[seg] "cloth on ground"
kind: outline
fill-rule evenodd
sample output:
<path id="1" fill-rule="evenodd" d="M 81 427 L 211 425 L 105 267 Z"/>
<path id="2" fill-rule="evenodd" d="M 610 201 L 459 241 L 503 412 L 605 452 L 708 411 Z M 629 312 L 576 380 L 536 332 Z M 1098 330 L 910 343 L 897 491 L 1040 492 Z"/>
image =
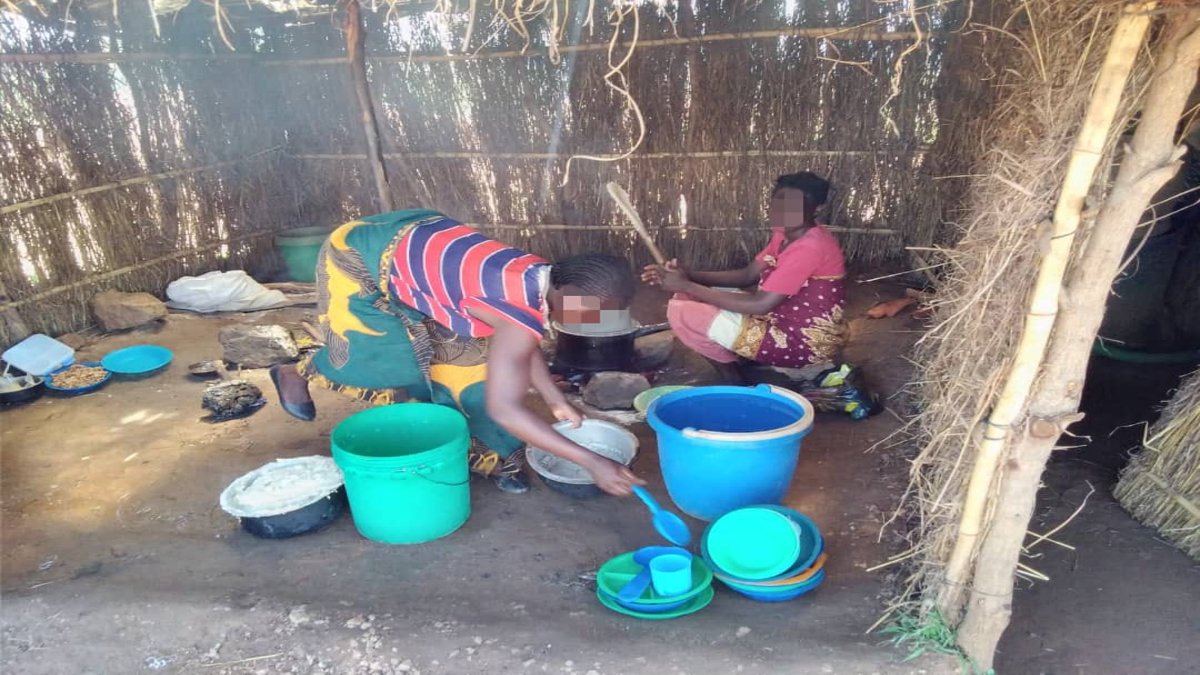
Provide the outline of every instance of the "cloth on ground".
<path id="1" fill-rule="evenodd" d="M 203 313 L 230 311 L 254 311 L 287 306 L 288 300 L 285 294 L 278 290 L 267 289 L 241 270 L 225 271 L 214 271 L 198 276 L 184 276 L 170 283 L 167 287 L 168 306 L 172 308 Z"/>

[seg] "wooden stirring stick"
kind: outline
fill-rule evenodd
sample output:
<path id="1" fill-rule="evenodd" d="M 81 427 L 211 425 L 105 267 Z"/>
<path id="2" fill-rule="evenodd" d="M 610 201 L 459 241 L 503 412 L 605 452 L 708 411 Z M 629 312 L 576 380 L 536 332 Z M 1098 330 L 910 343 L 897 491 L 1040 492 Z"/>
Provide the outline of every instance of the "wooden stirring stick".
<path id="1" fill-rule="evenodd" d="M 646 229 L 641 218 L 630 202 L 629 197 L 625 190 L 615 182 L 609 182 L 606 186 L 608 192 L 623 213 L 628 217 L 633 227 L 649 250 L 656 262 L 661 265 L 665 263 L 665 257 L 660 250 Z"/>

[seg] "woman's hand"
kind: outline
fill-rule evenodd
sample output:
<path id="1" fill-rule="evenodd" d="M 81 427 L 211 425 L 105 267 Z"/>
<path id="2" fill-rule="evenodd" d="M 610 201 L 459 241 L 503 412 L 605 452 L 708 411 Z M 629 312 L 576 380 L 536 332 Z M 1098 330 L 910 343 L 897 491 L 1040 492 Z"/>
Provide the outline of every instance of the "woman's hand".
<path id="1" fill-rule="evenodd" d="M 629 468 L 614 461 L 595 455 L 596 461 L 593 465 L 586 467 L 598 486 L 606 493 L 616 496 L 629 496 L 632 492 L 632 487 L 636 485 L 645 485 L 644 481 L 636 476 Z"/>
<path id="2" fill-rule="evenodd" d="M 651 285 L 663 286 L 665 290 L 679 290 L 674 288 L 668 288 L 666 285 L 668 278 L 672 278 L 671 282 L 675 287 L 689 280 L 687 273 L 679 265 L 677 259 L 673 259 L 662 264 L 652 264 L 645 267 L 641 276 L 643 281 Z"/>
<path id="3" fill-rule="evenodd" d="M 664 266 L 660 274 L 660 280 L 659 284 L 666 292 L 677 293 L 686 290 L 690 281 L 689 277 L 685 271 L 672 264 L 674 261 Z"/>
<path id="4" fill-rule="evenodd" d="M 556 419 L 560 421 L 570 421 L 572 428 L 579 428 L 584 418 L 581 412 L 564 400 L 562 401 L 549 404 L 549 408 Z"/>

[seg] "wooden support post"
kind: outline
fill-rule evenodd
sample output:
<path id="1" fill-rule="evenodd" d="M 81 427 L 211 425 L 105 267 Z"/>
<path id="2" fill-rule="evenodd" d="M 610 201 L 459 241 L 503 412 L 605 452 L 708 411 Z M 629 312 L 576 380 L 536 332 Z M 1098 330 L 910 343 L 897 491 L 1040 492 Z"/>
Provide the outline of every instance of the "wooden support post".
<path id="1" fill-rule="evenodd" d="M 4 283 L 0 278 L 0 346 L 14 344 L 29 336 L 32 332 L 21 316 L 14 307 L 8 306 L 11 301 Z"/>
<path id="2" fill-rule="evenodd" d="M 987 522 L 986 515 L 993 491 L 993 481 L 1002 462 L 1013 429 L 1024 415 L 1031 391 L 1041 366 L 1058 311 L 1063 279 L 1080 222 L 1085 199 L 1090 189 L 1118 110 L 1124 88 L 1151 20 L 1145 3 L 1128 7 L 1116 25 L 1068 164 L 1054 213 L 1051 243 L 1041 262 L 1022 333 L 1002 389 L 985 424 L 966 491 L 954 546 L 946 565 L 944 584 L 938 600 L 940 612 L 952 622 L 960 615 L 977 548 Z"/>
<path id="3" fill-rule="evenodd" d="M 377 193 L 379 210 L 384 213 L 394 210 L 390 188 L 387 178 L 377 122 L 368 82 L 365 61 L 364 37 L 365 29 L 358 0 L 350 0 L 347 4 L 343 28 L 346 36 L 347 52 L 354 91 L 358 104 L 367 150 L 367 160 L 371 168 Z"/>
<path id="4" fill-rule="evenodd" d="M 1176 130 L 1200 70 L 1200 9 L 1164 15 L 1167 25 L 1159 40 L 1155 69 L 1142 104 L 1138 126 L 1120 161 L 1120 168 L 1082 251 L 1074 258 L 1062 294 L 1062 303 L 1039 379 L 1030 396 L 1028 430 L 1014 439 L 996 488 L 996 513 L 981 544 L 973 575 L 966 615 L 958 630 L 958 642 L 981 669 L 989 670 L 995 648 L 1009 622 L 1015 571 L 1034 507 L 1042 473 L 1062 431 L 1081 415 L 1077 413 L 1091 347 L 1100 326 L 1113 280 L 1118 274 L 1132 236 L 1155 194 L 1178 170 L 1184 149 L 1175 145 Z"/>

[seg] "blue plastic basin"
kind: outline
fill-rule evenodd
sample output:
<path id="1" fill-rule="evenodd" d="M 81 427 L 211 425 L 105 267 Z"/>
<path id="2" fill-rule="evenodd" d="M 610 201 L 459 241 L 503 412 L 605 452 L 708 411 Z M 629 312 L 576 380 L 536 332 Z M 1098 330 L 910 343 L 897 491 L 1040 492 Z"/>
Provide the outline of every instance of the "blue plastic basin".
<path id="1" fill-rule="evenodd" d="M 753 387 L 702 387 L 673 392 L 655 400 L 647 412 L 647 420 L 657 434 L 660 463 L 668 493 L 681 510 L 697 519 L 712 520 L 732 510 L 753 505 L 780 504 L 788 491 L 798 459 L 802 440 L 811 430 L 814 414 L 811 404 L 798 394 L 767 385 Z"/>
<path id="2" fill-rule="evenodd" d="M 173 354 L 169 349 L 154 345 L 139 345 L 120 349 L 110 353 L 101 359 L 101 365 L 111 372 L 122 375 L 141 375 L 155 372 L 167 366 L 173 358 Z"/>

